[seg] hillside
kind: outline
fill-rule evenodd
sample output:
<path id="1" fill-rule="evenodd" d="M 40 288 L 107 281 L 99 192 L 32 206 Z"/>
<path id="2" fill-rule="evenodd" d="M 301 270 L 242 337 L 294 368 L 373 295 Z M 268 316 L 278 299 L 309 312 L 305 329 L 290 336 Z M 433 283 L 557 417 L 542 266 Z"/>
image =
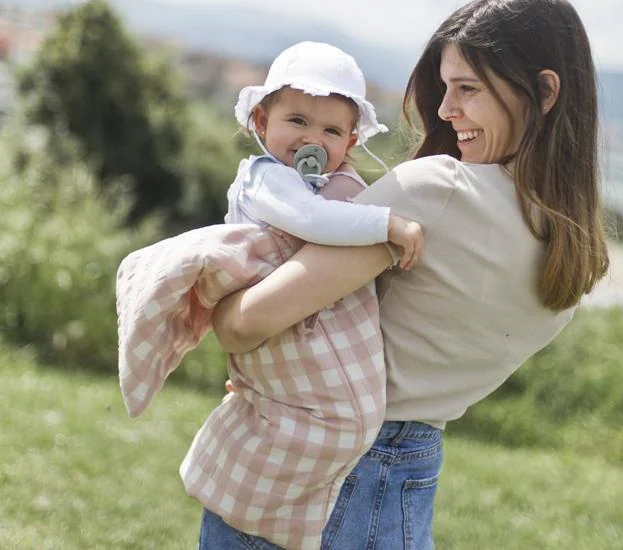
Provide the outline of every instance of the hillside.
<path id="1" fill-rule="evenodd" d="M 268 64 L 280 50 L 300 40 L 313 40 L 329 42 L 343 49 L 356 57 L 368 79 L 379 87 L 392 91 L 403 91 L 418 53 L 428 37 L 423 28 L 413 27 L 413 43 L 420 46 L 407 53 L 397 47 L 375 44 L 373 40 L 364 42 L 346 34 L 337 27 L 307 18 L 303 21 L 283 16 L 276 18 L 274 14 L 252 4 L 244 9 L 224 4 L 220 6 L 186 3 L 177 6 L 157 0 L 128 1 L 124 0 L 109 0 L 130 27 L 140 34 L 163 37 L 189 50 L 206 51 L 226 57 L 237 58 L 261 64 Z M 601 71 L 600 78 L 604 120 L 620 123 L 623 127 L 623 72 Z M 0 4 L 18 6 L 29 9 L 44 9 L 65 8 L 72 3 L 65 0 L 0 0 Z"/>

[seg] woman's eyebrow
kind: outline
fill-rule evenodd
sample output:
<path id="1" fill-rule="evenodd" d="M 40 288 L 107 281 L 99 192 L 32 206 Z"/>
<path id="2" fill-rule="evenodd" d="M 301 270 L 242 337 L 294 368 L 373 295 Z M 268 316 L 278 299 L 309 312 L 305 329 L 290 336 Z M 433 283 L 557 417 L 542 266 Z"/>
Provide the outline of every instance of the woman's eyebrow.
<path id="1" fill-rule="evenodd" d="M 448 79 L 449 84 L 450 83 L 463 82 L 481 82 L 479 81 L 481 80 L 476 77 L 466 76 L 456 76 Z"/>

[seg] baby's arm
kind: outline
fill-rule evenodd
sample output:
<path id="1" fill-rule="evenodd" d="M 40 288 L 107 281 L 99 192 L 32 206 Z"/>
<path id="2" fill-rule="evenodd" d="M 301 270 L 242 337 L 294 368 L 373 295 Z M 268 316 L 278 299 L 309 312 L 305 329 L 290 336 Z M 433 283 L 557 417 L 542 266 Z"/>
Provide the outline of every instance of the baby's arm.
<path id="1" fill-rule="evenodd" d="M 261 174 L 261 181 L 255 187 L 254 193 L 251 197 L 253 210 L 251 217 L 298 237 L 306 241 L 335 246 L 360 246 L 388 241 L 389 208 L 370 205 L 357 205 L 341 200 L 327 200 L 310 190 L 294 170 L 280 165 L 272 165 Z M 363 190 L 357 183 L 353 182 L 357 191 Z M 333 187 L 339 182 L 333 182 L 328 187 Z M 340 198 L 346 197 L 346 192 Z"/>
<path id="2" fill-rule="evenodd" d="M 409 270 L 414 266 L 421 253 L 423 242 L 423 236 L 421 227 L 419 223 L 390 214 L 388 225 L 388 240 L 402 249 L 402 257 L 399 265 L 402 269 Z M 334 199 L 341 200 L 353 198 L 367 186 L 353 168 L 347 164 L 343 164 L 331 178 L 330 185 L 324 186 L 319 193 L 326 199 Z"/>
<path id="3" fill-rule="evenodd" d="M 421 253 L 423 245 L 423 235 L 422 228 L 418 222 L 405 219 L 390 213 L 388 233 L 388 240 L 402 249 L 402 255 L 399 266 L 403 269 L 410 270 L 415 264 Z"/>
<path id="4" fill-rule="evenodd" d="M 255 215 L 264 222 L 309 242 L 338 246 L 360 246 L 390 241 L 402 249 L 401 269 L 410 269 L 415 264 L 422 247 L 422 232 L 419 224 L 391 214 L 388 208 L 367 205 L 367 209 L 360 209 L 355 205 L 342 201 L 355 197 L 366 185 L 351 167 L 343 165 L 318 195 L 308 189 L 294 170 L 283 166 L 274 165 L 266 171 L 254 197 Z"/>

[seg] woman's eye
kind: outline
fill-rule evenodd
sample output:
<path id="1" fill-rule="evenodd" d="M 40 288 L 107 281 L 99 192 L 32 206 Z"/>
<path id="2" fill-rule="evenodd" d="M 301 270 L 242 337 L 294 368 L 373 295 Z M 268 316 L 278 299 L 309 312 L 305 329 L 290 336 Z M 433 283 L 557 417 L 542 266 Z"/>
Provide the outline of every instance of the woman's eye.
<path id="1" fill-rule="evenodd" d="M 468 85 L 461 85 L 461 87 L 460 88 L 462 92 L 468 93 L 476 91 L 476 88 L 472 86 Z"/>

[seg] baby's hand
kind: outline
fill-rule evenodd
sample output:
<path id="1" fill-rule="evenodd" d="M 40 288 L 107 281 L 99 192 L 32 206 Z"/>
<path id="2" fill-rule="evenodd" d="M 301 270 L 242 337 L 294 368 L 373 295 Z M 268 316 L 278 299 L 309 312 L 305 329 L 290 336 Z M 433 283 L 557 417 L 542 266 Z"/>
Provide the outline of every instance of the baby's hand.
<path id="1" fill-rule="evenodd" d="M 423 235 L 421 226 L 416 222 L 408 220 L 390 213 L 388 232 L 388 240 L 392 243 L 402 248 L 403 252 L 399 267 L 405 270 L 409 270 L 414 266 L 420 255 L 423 244 Z"/>

